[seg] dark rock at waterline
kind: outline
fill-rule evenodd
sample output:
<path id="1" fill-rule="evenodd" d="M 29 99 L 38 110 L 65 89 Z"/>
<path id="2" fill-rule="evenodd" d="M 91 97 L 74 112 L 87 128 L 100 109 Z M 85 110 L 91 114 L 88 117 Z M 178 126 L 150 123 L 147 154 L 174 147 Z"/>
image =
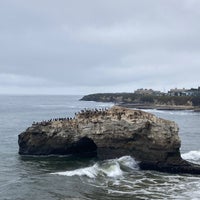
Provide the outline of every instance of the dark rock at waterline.
<path id="1" fill-rule="evenodd" d="M 149 169 L 168 172 L 181 173 L 187 173 L 200 174 L 200 166 L 187 162 L 181 158 L 179 149 L 181 143 L 178 134 L 178 128 L 177 123 L 159 118 L 152 114 L 146 112 L 124 108 L 117 106 L 115 106 L 108 110 L 84 110 L 77 114 L 74 119 L 64 119 L 38 123 L 35 123 L 24 132 L 19 135 L 18 144 L 19 142 L 19 154 L 24 155 L 48 155 L 52 154 L 63 155 L 73 155 L 96 156 L 101 159 L 107 159 L 119 157 L 126 155 L 131 155 L 138 161 L 141 169 Z"/>

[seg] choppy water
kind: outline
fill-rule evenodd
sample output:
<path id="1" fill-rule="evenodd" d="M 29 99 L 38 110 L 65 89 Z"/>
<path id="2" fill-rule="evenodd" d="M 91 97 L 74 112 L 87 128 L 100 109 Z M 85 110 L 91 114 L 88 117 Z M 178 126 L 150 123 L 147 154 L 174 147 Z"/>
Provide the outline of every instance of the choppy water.
<path id="1" fill-rule="evenodd" d="M 69 199 L 73 200 L 84 199 L 110 200 L 133 199 L 200 199 L 200 176 L 192 175 L 185 175 L 161 173 L 153 171 L 141 171 L 138 167 L 134 159 L 128 155 L 117 159 L 101 161 L 93 159 L 75 159 L 71 157 L 40 157 L 18 156 L 18 151 L 17 136 L 35 121 L 59 117 L 73 116 L 74 113 L 84 108 L 99 108 L 113 106 L 110 104 L 78 101 L 79 96 L 0 96 L 0 195 L 0 199 L 5 200 L 11 200 L 15 199 L 20 200 L 28 199 L 33 200 L 37 199 L 50 200 L 61 200 Z M 199 125 L 200 119 L 200 113 L 195 113 L 191 111 L 166 111 L 148 110 L 160 117 L 176 121 L 180 128 L 180 135 L 182 142 L 181 152 L 183 158 L 200 164 L 200 129 Z"/>

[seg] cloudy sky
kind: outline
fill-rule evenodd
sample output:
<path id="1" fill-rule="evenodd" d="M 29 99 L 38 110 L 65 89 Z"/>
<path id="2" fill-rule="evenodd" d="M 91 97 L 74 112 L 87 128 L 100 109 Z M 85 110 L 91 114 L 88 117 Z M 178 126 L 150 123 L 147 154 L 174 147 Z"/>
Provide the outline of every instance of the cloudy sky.
<path id="1" fill-rule="evenodd" d="M 0 93 L 5 94 L 84 94 L 100 92 L 132 92 L 138 88 L 151 88 L 166 91 L 170 88 L 196 87 L 200 85 L 200 0 L 104 0 L 0 0 Z"/>

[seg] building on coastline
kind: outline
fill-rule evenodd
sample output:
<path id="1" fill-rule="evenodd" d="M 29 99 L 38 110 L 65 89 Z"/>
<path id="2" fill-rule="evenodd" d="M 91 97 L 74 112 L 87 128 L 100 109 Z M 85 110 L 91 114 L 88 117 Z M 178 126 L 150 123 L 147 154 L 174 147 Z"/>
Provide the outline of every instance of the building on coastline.
<path id="1" fill-rule="evenodd" d="M 178 88 L 172 89 L 169 90 L 168 93 L 169 96 L 200 96 L 200 87 L 196 88 L 186 89 L 185 88 L 179 89 Z"/>
<path id="2" fill-rule="evenodd" d="M 192 88 L 187 91 L 187 93 L 188 95 L 186 96 L 200 96 L 200 87 L 197 88 Z"/>
<path id="3" fill-rule="evenodd" d="M 171 89 L 168 91 L 168 95 L 171 96 L 188 96 L 187 90 L 188 92 L 188 90 L 184 88 L 180 89 L 176 88 L 175 89 Z"/>
<path id="4" fill-rule="evenodd" d="M 148 95 L 155 96 L 200 96 L 200 86 L 197 88 L 193 88 L 189 89 L 183 88 L 181 89 L 177 88 L 171 89 L 166 93 L 159 91 L 158 91 L 151 89 L 147 89 L 141 88 L 134 91 L 134 94 L 140 95 L 144 95 L 144 96 Z"/>
<path id="5" fill-rule="evenodd" d="M 148 95 L 159 96 L 163 96 L 164 94 L 164 93 L 160 91 L 156 91 L 152 89 L 146 89 L 140 88 L 142 89 L 136 89 L 138 90 L 134 91 L 134 94 L 143 95 Z"/>

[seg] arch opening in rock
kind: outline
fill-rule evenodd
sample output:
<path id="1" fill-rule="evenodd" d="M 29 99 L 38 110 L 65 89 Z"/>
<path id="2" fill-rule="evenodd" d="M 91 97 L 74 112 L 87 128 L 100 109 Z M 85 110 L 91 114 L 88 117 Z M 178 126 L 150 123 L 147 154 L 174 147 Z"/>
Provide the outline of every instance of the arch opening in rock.
<path id="1" fill-rule="evenodd" d="M 91 139 L 87 137 L 84 137 L 82 138 L 76 142 L 72 144 L 72 148 L 71 146 L 70 150 L 72 154 L 77 154 L 82 157 L 93 157 L 97 155 L 97 146 L 92 139 Z"/>

